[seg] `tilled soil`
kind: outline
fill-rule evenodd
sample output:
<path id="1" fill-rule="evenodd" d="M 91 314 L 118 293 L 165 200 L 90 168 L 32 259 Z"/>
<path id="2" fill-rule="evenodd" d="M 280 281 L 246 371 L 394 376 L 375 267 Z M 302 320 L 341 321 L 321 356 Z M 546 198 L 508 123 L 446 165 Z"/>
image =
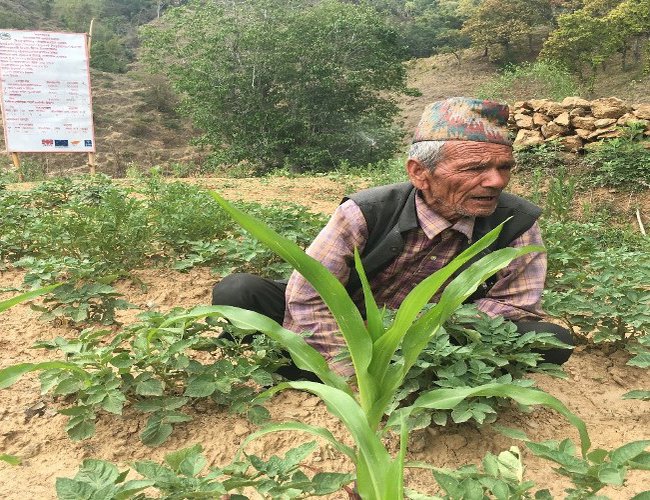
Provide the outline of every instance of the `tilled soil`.
<path id="1" fill-rule="evenodd" d="M 84 458 L 99 458 L 112 461 L 122 468 L 130 461 L 145 459 L 160 461 L 166 453 L 197 443 L 202 444 L 210 465 L 220 465 L 230 461 L 241 442 L 255 427 L 245 419 L 208 403 L 190 410 L 193 421 L 176 426 L 171 438 L 158 448 L 149 448 L 140 443 L 138 434 L 143 430 L 147 416 L 127 407 L 123 416 L 104 414 L 98 418 L 96 436 L 80 443 L 69 440 L 64 429 L 67 417 L 55 413 L 60 404 L 47 395 L 40 397 L 37 375 L 28 375 L 8 389 L 0 391 L 0 452 L 21 456 L 22 466 L 11 466 L 0 461 L 0 498 L 17 500 L 56 498 L 54 484 L 57 477 L 72 477 Z M 594 446 L 611 449 L 633 440 L 650 439 L 650 402 L 622 400 L 621 396 L 629 390 L 650 388 L 650 371 L 625 365 L 629 357 L 625 352 L 580 347 L 565 366 L 569 379 L 561 380 L 541 375 L 532 376 L 540 387 L 560 399 L 587 423 Z M 452 425 L 415 431 L 410 437 L 408 458 L 444 467 L 455 467 L 467 463 L 478 463 L 487 451 L 495 453 L 519 445 L 527 468 L 525 477 L 536 482 L 537 489 L 548 488 L 560 499 L 569 482 L 552 471 L 552 463 L 540 460 L 527 451 L 525 445 L 499 434 L 492 426 Z M 134 275 L 148 285 L 146 290 L 131 282 L 120 282 L 118 289 L 128 300 L 144 309 L 168 310 L 176 306 L 187 307 L 209 303 L 211 286 L 220 278 L 202 267 L 186 273 L 154 268 L 136 271 Z M 45 351 L 29 349 L 34 341 L 74 335 L 74 330 L 60 325 L 40 322 L 28 305 L 18 305 L 2 315 L 0 339 L 0 367 L 45 359 Z M 222 181 L 215 181 L 229 197 L 261 201 L 274 199 L 307 203 L 312 199 L 316 210 L 330 211 L 341 197 L 340 188 L 318 179 L 318 185 L 284 179 L 277 183 L 238 183 L 231 193 Z M 341 441 L 351 444 L 349 436 L 315 396 L 293 391 L 279 394 L 267 405 L 274 420 L 299 420 L 306 423 L 327 426 Z M 577 443 L 577 433 L 562 417 L 551 410 L 536 408 L 526 414 L 513 406 L 499 415 L 498 424 L 523 430 L 534 441 L 571 437 Z M 268 436 L 249 445 L 247 451 L 266 457 L 281 453 L 313 438 L 293 433 L 282 433 Z M 352 469 L 347 459 L 321 443 L 321 447 L 307 461 L 308 465 L 323 471 L 342 471 Z M 613 499 L 627 499 L 649 487 L 650 472 L 632 472 L 623 488 L 602 490 Z M 406 472 L 407 486 L 427 494 L 438 491 L 430 471 L 411 469 Z M 0 275 L 0 287 L 20 286 L 23 272 L 7 270 Z M 132 322 L 138 311 L 120 312 L 119 319 L 124 322 Z M 396 436 L 388 436 L 389 447 L 396 451 L 398 444 Z M 348 498 L 344 491 L 329 498 Z M 0 299 L 9 297 L 12 293 L 2 293 Z"/>

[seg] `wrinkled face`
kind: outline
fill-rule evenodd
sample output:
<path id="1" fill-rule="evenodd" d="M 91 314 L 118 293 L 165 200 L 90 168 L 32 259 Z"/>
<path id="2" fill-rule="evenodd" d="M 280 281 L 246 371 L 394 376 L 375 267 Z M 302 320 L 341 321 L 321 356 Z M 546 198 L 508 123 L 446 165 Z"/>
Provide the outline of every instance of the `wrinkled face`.
<path id="1" fill-rule="evenodd" d="M 430 207 L 443 217 L 452 222 L 464 216 L 487 216 L 495 211 L 499 195 L 509 182 L 514 160 L 510 146 L 490 143 L 469 141 L 447 141 L 443 147 L 441 160 L 433 172 L 417 160 L 409 159 L 407 169 L 411 182 L 422 192 L 424 199 Z"/>

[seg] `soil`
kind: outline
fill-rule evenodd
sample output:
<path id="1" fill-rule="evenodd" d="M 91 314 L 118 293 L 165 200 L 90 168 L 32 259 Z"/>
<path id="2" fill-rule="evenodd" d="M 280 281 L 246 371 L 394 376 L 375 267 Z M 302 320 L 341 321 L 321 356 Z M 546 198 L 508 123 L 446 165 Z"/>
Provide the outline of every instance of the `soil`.
<path id="1" fill-rule="evenodd" d="M 38 377 L 29 374 L 11 387 L 0 392 L 0 452 L 20 456 L 22 466 L 11 466 L 0 462 L 0 498 L 14 500 L 55 498 L 56 477 L 72 477 L 84 458 L 99 458 L 112 461 L 124 469 L 128 462 L 144 459 L 161 461 L 166 453 L 197 443 L 203 445 L 209 465 L 220 465 L 230 461 L 240 443 L 255 427 L 244 418 L 230 414 L 227 410 L 206 404 L 191 411 L 193 421 L 176 427 L 170 439 L 157 449 L 141 445 L 138 435 L 145 426 L 146 416 L 126 407 L 123 417 L 105 414 L 98 416 L 96 436 L 80 443 L 69 440 L 65 431 L 66 418 L 55 411 L 62 405 L 48 396 L 39 396 Z M 626 391 L 650 388 L 650 371 L 625 365 L 630 356 L 621 351 L 579 347 L 564 367 L 570 378 L 562 380 L 540 375 L 532 376 L 538 386 L 560 399 L 587 423 L 594 446 L 611 449 L 631 441 L 650 438 L 650 402 L 620 399 Z M 439 467 L 455 467 L 467 463 L 479 463 L 486 452 L 497 453 L 517 445 L 522 451 L 526 468 L 525 478 L 535 481 L 538 489 L 547 488 L 560 499 L 569 482 L 553 472 L 551 464 L 532 455 L 523 444 L 499 434 L 493 426 L 451 425 L 444 427 L 432 427 L 412 433 L 408 447 L 408 459 L 432 463 Z M 188 307 L 209 303 L 211 287 L 219 278 L 203 267 L 182 273 L 166 269 L 137 270 L 134 275 L 148 285 L 146 291 L 128 280 L 118 284 L 119 291 L 141 308 L 165 311 L 177 306 Z M 330 212 L 343 193 L 343 187 L 325 178 L 299 179 L 204 179 L 195 181 L 210 187 L 217 187 L 229 197 L 261 201 L 300 201 L 316 210 Z M 62 336 L 73 336 L 75 332 L 68 327 L 40 322 L 28 305 L 19 305 L 3 314 L 0 341 L 0 367 L 45 359 L 47 353 L 29 348 L 36 341 Z M 301 392 L 284 392 L 267 404 L 274 420 L 298 419 L 306 423 L 327 426 L 341 441 L 352 444 L 345 431 L 316 397 Z M 538 407 L 526 414 L 513 406 L 499 415 L 498 424 L 523 430 L 534 441 L 570 438 L 577 442 L 577 433 L 561 416 L 550 410 Z M 249 445 L 247 450 L 267 458 L 312 439 L 304 435 L 284 433 L 268 436 Z M 306 462 L 320 471 L 351 471 L 349 461 L 321 442 L 321 446 Z M 648 488 L 650 472 L 632 471 L 623 488 L 602 490 L 613 499 L 627 499 Z M 407 487 L 431 494 L 437 491 L 431 472 L 412 468 L 406 472 Z M 1 288 L 21 286 L 23 272 L 10 269 L 1 272 L 0 283 Z M 138 311 L 120 312 L 119 319 L 124 322 L 132 322 Z M 389 445 L 394 451 L 398 445 L 396 436 L 390 436 Z M 341 492 L 329 498 L 348 498 Z M 2 293 L 0 299 L 9 297 L 12 293 Z"/>

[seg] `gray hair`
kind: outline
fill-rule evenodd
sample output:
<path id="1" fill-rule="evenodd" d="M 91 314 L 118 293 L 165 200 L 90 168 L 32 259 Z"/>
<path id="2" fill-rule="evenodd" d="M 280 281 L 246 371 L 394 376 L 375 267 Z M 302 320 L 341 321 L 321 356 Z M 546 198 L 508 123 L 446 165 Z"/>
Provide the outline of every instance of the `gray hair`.
<path id="1" fill-rule="evenodd" d="M 433 171 L 443 156 L 443 147 L 447 141 L 420 141 L 412 144 L 409 153 L 409 158 L 418 160 L 430 170 Z"/>

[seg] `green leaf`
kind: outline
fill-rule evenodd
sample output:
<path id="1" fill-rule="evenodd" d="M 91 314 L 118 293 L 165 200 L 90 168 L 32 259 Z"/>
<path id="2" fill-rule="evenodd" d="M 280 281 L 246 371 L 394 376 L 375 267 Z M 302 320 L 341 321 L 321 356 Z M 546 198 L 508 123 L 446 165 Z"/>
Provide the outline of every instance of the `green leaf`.
<path id="1" fill-rule="evenodd" d="M 186 476 L 193 477 L 199 474 L 207 464 L 207 461 L 202 454 L 202 447 L 199 443 L 195 445 L 167 454 L 164 460 L 175 472 L 184 474 Z"/>
<path id="2" fill-rule="evenodd" d="M 3 461 L 9 464 L 14 466 L 19 465 L 21 464 L 21 460 L 19 457 L 12 455 L 4 454 L 0 454 L 0 461 Z"/>
<path id="3" fill-rule="evenodd" d="M 55 485 L 58 500 L 91 500 L 93 497 L 96 491 L 93 486 L 85 482 L 67 478 L 57 478 Z"/>
<path id="4" fill-rule="evenodd" d="M 93 436 L 95 432 L 95 428 L 94 415 L 92 417 L 86 418 L 82 416 L 73 417 L 66 426 L 66 430 L 71 440 L 76 441 L 87 439 Z"/>
<path id="5" fill-rule="evenodd" d="M 505 436 L 510 438 L 525 441 L 529 441 L 529 439 L 526 434 L 526 433 L 519 429 L 510 428 L 497 424 L 493 424 L 492 428 L 500 433 Z"/>
<path id="6" fill-rule="evenodd" d="M 356 463 L 356 455 L 353 449 L 341 443 L 340 440 L 333 436 L 330 431 L 322 427 L 313 426 L 299 422 L 282 422 L 284 423 L 273 424 L 266 426 L 259 430 L 249 435 L 242 443 L 235 457 L 237 459 L 247 444 L 262 436 L 270 433 L 291 430 L 304 432 L 312 434 L 322 438 L 329 442 L 334 448 L 349 458 Z"/>
<path id="7" fill-rule="evenodd" d="M 163 422 L 161 418 L 154 414 L 148 420 L 145 429 L 141 432 L 140 437 L 143 444 L 154 447 L 162 444 L 171 434 L 174 428 L 169 424 Z"/>
<path id="8" fill-rule="evenodd" d="M 1 313 L 21 302 L 33 299 L 39 296 L 54 290 L 62 284 L 53 284 L 45 287 L 30 291 L 2 301 L 0 301 L 0 313 Z"/>
<path id="9" fill-rule="evenodd" d="M 423 408 L 452 409 L 463 400 L 469 397 L 479 396 L 494 397 L 508 397 L 523 405 L 543 405 L 553 409 L 565 417 L 579 432 L 583 457 L 587 452 L 590 446 L 590 440 L 584 422 L 574 414 L 568 410 L 564 404 L 552 396 L 540 390 L 525 388 L 511 384 L 488 384 L 472 388 L 437 389 L 420 395 L 409 409 Z"/>
<path id="10" fill-rule="evenodd" d="M 598 472 L 598 479 L 602 482 L 606 484 L 610 484 L 616 486 L 623 486 L 626 471 L 625 468 L 617 467 L 614 465 L 609 465 L 601 468 Z"/>
<path id="11" fill-rule="evenodd" d="M 621 397 L 624 399 L 639 399 L 645 401 L 649 401 L 650 399 L 650 391 L 646 390 L 633 390 L 626 393 Z"/>
<path id="12" fill-rule="evenodd" d="M 111 413 L 121 415 L 122 413 L 123 407 L 127 400 L 126 396 L 120 392 L 116 391 L 110 391 L 102 401 L 100 405 L 103 409 Z"/>
<path id="13" fill-rule="evenodd" d="M 164 392 L 163 384 L 160 380 L 153 378 L 148 378 L 141 381 L 136 384 L 136 394 L 143 396 L 162 396 Z"/>
<path id="14" fill-rule="evenodd" d="M 79 471 L 75 477 L 75 480 L 82 481 L 92 485 L 94 489 L 98 490 L 108 485 L 114 485 L 120 474 L 116 466 L 109 462 L 103 460 L 91 459 L 85 459 Z"/>
<path id="15" fill-rule="evenodd" d="M 213 394 L 217 387 L 217 384 L 211 375 L 200 375 L 197 377 L 191 378 L 189 381 L 183 396 L 190 397 L 207 397 Z"/>
<path id="16" fill-rule="evenodd" d="M 355 267 L 361 283 L 364 297 L 368 330 L 372 340 L 374 342 L 383 335 L 384 331 L 382 316 L 375 300 L 369 283 L 357 248 L 354 248 L 354 257 Z"/>
<path id="17" fill-rule="evenodd" d="M 58 361 L 48 361 L 50 362 L 34 363 L 24 363 L 11 366 L 0 370 L 0 390 L 10 386 L 18 380 L 23 375 L 30 372 L 40 370 L 59 369 L 72 371 L 76 373 L 86 380 L 91 379 L 87 372 L 80 368 L 75 364 Z"/>
<path id="18" fill-rule="evenodd" d="M 650 440 L 642 440 L 640 441 L 630 442 L 610 452 L 609 457 L 612 463 L 619 466 L 625 465 L 626 461 L 633 460 L 645 450 L 650 444 Z"/>
<path id="19" fill-rule="evenodd" d="M 317 496 L 323 496 L 328 494 L 337 492 L 355 479 L 353 474 L 325 472 L 326 473 L 320 472 L 313 476 L 311 481 L 314 489 L 313 494 Z"/>

